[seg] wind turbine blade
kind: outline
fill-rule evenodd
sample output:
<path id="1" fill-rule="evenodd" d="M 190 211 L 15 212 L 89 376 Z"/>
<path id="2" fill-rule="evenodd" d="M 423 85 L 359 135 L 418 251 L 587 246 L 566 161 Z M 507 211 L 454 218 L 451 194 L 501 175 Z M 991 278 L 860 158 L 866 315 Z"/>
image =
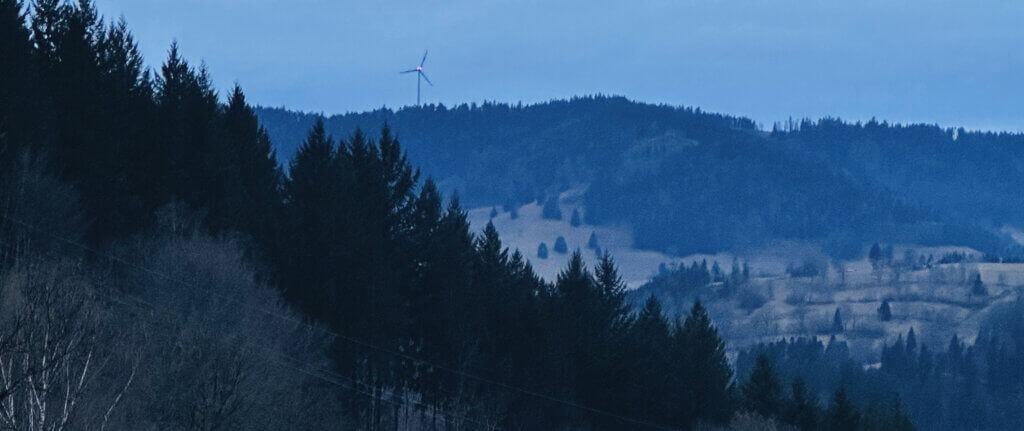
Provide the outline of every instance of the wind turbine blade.
<path id="1" fill-rule="evenodd" d="M 408 70 L 399 72 L 401 74 L 416 72 L 419 71 L 416 69 L 412 69 Z"/>
<path id="2" fill-rule="evenodd" d="M 433 86 L 432 82 L 429 79 L 422 71 L 420 71 L 420 75 L 426 80 L 426 82 L 432 86 Z"/>
<path id="3" fill-rule="evenodd" d="M 420 64 L 420 66 L 421 68 L 424 64 L 427 57 L 427 55 L 428 51 L 426 49 L 425 52 Z"/>

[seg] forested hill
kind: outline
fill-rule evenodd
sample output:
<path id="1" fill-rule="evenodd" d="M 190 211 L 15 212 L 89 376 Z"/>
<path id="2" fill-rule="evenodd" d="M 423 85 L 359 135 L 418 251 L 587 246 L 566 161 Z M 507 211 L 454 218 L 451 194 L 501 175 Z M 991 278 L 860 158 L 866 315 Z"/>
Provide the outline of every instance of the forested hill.
<path id="1" fill-rule="evenodd" d="M 715 140 L 759 133 L 751 120 L 705 113 L 699 110 L 635 103 L 621 97 L 597 96 L 523 106 L 490 103 L 463 105 L 448 108 L 442 105 L 403 108 L 397 111 L 388 109 L 334 116 L 325 119 L 325 128 L 337 137 L 346 139 L 355 129 L 374 130 L 386 123 L 398 133 L 413 160 L 417 161 L 426 174 L 433 176 L 444 189 L 458 190 L 463 202 L 472 205 L 531 201 L 551 192 L 606 174 L 605 168 L 615 166 L 622 154 L 637 144 L 637 140 L 672 138 L 676 132 L 685 131 L 679 138 Z M 319 115 L 296 113 L 281 109 L 257 108 L 257 114 L 268 131 L 281 159 L 289 160 Z"/>
<path id="2" fill-rule="evenodd" d="M 593 96 L 526 106 L 488 103 L 450 107 L 432 105 L 333 116 L 325 119 L 326 130 L 344 140 L 358 128 L 371 131 L 387 122 L 405 144 L 409 154 L 447 192 L 457 191 L 464 204 L 473 206 L 503 204 L 507 206 L 542 199 L 573 187 L 588 187 L 583 199 L 588 223 L 628 223 L 633 227 L 638 245 L 678 254 L 731 250 L 760 246 L 780 238 L 816 241 L 833 255 L 846 257 L 858 254 L 873 241 L 968 245 L 990 253 L 1002 251 L 1011 244 L 998 231 L 1003 225 L 1024 226 L 1024 214 L 1014 193 L 1024 185 L 1024 135 L 975 133 L 924 125 L 853 124 L 831 119 L 798 122 L 766 133 L 749 119 L 685 108 L 639 103 L 620 97 Z M 260 108 L 256 111 L 283 160 L 289 159 L 318 115 L 291 112 L 283 109 Z"/>

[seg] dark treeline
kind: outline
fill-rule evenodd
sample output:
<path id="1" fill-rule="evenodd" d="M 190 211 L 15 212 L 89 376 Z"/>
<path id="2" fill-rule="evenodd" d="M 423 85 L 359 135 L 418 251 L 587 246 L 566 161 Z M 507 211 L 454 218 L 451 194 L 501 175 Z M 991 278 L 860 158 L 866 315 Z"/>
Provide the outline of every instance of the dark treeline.
<path id="1" fill-rule="evenodd" d="M 727 390 L 731 375 L 721 341 L 701 307 L 679 326 L 666 321 L 656 303 L 635 316 L 624 306 L 624 287 L 608 255 L 590 273 L 577 252 L 553 285 L 538 278 L 520 253 L 504 249 L 493 226 L 488 225 L 480 236 L 473 235 L 456 198 L 445 207 L 435 185 L 428 180 L 418 188 L 416 172 L 402 154 L 399 144 L 386 128 L 372 141 L 359 133 L 336 143 L 317 122 L 292 162 L 289 179 L 285 184 L 285 241 L 277 247 L 281 257 L 279 278 L 286 296 L 309 316 L 344 336 L 358 338 L 359 344 L 340 340 L 333 354 L 340 372 L 391 398 L 411 391 L 431 410 L 456 411 L 503 428 L 524 429 L 584 425 L 599 428 L 629 428 L 647 423 L 686 428 L 698 419 L 726 420 L 733 408 Z M 363 424 L 387 424 L 394 409 L 373 400 L 352 398 L 348 409 Z M 708 402 L 708 408 L 694 408 L 697 402 Z"/>
<path id="2" fill-rule="evenodd" d="M 721 339 L 699 302 L 684 319 L 669 321 L 653 298 L 635 314 L 626 306 L 624 286 L 607 254 L 591 271 L 577 254 L 552 284 L 538 278 L 522 255 L 504 248 L 493 226 L 474 236 L 456 197 L 445 201 L 433 181 L 423 180 L 388 127 L 369 137 L 357 131 L 337 141 L 316 121 L 283 176 L 265 131 L 237 86 L 222 104 L 206 70 L 189 65 L 173 44 L 159 72 L 146 71 L 125 23 L 106 24 L 89 2 L 0 0 L 0 313 L 0 424 L 10 429 L 479 429 L 688 429 L 699 423 L 727 423 L 733 416 L 770 422 L 738 392 Z"/>
<path id="3" fill-rule="evenodd" d="M 757 373 L 759 357 L 767 358 L 774 367 L 775 380 L 784 387 L 797 386 L 819 398 L 842 389 L 850 399 L 866 407 L 876 419 L 899 411 L 900 405 L 912 422 L 923 429 L 946 430 L 990 429 L 1020 429 L 1024 424 L 1024 387 L 1020 384 L 1024 379 L 1020 347 L 1024 341 L 1024 303 L 1019 301 L 1002 306 L 992 313 L 982 325 L 975 342 L 971 344 L 955 336 L 944 346 L 931 347 L 919 341 L 913 329 L 883 346 L 877 366 L 866 368 L 852 359 L 846 343 L 833 338 L 826 344 L 816 339 L 800 338 L 759 345 L 740 352 L 735 364 L 738 377 L 742 379 Z M 780 404 L 779 410 L 765 416 L 784 417 L 788 414 L 784 404 Z M 818 420 L 824 420 L 825 416 L 817 415 Z"/>
<path id="4" fill-rule="evenodd" d="M 1024 177 L 1017 167 L 1024 161 L 1020 148 L 1024 143 L 1024 135 L 1017 133 L 1002 133 L 971 131 L 920 124 L 904 125 L 876 121 L 849 123 L 831 117 L 816 121 L 804 120 L 784 127 L 776 126 L 771 135 L 783 148 L 803 155 L 813 162 L 846 167 L 852 176 L 870 179 L 901 197 L 915 202 L 924 208 L 978 221 L 997 227 L 1004 223 L 1019 224 L 1024 220 L 1024 211 L 1017 204 L 1017 191 L 1024 187 Z M 984 190 L 984 197 L 978 197 L 978 190 Z"/>
<path id="5" fill-rule="evenodd" d="M 692 304 L 702 298 L 715 300 L 728 299 L 736 299 L 739 307 L 749 309 L 758 308 L 768 300 L 762 295 L 746 288 L 750 277 L 750 270 L 747 264 L 734 260 L 729 270 L 724 270 L 716 260 L 709 266 L 706 260 L 699 263 L 695 261 L 688 266 L 684 263 L 673 266 L 662 264 L 659 268 L 659 272 L 647 282 L 627 294 L 626 301 L 632 308 L 639 308 L 650 298 L 657 298 L 667 316 L 683 316 Z"/>

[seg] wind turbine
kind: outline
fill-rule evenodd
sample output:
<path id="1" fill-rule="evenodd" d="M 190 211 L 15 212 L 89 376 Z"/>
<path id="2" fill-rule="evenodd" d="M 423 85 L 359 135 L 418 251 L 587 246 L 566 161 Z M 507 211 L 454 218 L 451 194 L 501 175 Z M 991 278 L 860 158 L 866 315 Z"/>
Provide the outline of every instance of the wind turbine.
<path id="1" fill-rule="evenodd" d="M 433 85 L 432 83 L 423 71 L 423 66 L 425 62 L 427 55 L 427 51 L 425 51 L 424 55 L 420 63 L 416 68 L 400 72 L 400 74 L 417 73 L 417 106 L 421 105 L 420 104 L 420 94 L 421 78 L 426 81 L 429 85 Z"/>

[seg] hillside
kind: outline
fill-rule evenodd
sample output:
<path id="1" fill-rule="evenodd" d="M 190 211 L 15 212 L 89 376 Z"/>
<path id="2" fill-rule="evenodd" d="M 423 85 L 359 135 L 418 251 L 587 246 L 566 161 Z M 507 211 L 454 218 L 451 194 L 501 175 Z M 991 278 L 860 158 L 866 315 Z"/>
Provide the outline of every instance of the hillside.
<path id="1" fill-rule="evenodd" d="M 602 226 L 627 226 L 632 230 L 635 246 L 675 256 L 757 249 L 781 240 L 808 241 L 822 246 L 831 256 L 849 258 L 860 256 L 868 243 L 883 242 L 970 246 L 987 253 L 1005 253 L 1011 239 L 1000 230 L 1024 225 L 1024 212 L 1014 205 L 1014 193 L 1024 181 L 1021 135 L 973 133 L 924 125 L 850 124 L 836 120 L 806 121 L 764 133 L 750 119 L 703 112 L 699 109 L 637 103 L 624 98 L 596 96 L 526 106 L 497 104 L 411 107 L 325 117 L 326 131 L 344 140 L 356 130 L 372 130 L 386 123 L 397 135 L 413 161 L 447 193 L 457 192 L 463 203 L 471 207 L 524 205 L 572 189 L 586 189 L 580 201 L 589 223 Z M 288 160 L 318 116 L 260 107 L 257 112 L 282 160 Z M 946 198 L 948 189 L 958 191 L 955 198 Z"/>

